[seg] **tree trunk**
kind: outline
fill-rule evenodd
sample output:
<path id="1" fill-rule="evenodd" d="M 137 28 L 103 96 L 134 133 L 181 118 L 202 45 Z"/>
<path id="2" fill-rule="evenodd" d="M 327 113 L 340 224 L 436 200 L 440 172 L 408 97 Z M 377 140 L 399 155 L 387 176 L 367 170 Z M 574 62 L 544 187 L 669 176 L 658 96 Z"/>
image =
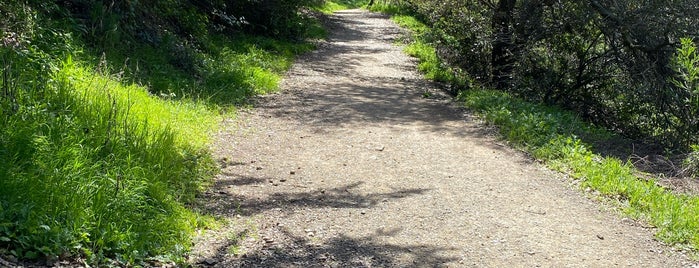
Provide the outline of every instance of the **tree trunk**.
<path id="1" fill-rule="evenodd" d="M 491 56 L 492 72 L 492 81 L 497 89 L 504 90 L 511 88 L 514 57 L 514 40 L 513 32 L 514 11 L 516 4 L 516 0 L 500 0 L 495 11 L 492 18 L 493 38 L 493 48 Z"/>

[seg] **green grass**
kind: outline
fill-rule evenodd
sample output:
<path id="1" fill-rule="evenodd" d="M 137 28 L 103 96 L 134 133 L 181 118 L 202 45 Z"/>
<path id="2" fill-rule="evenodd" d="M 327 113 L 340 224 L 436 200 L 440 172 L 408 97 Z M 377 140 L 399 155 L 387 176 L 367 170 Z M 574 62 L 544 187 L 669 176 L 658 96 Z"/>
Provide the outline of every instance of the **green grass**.
<path id="1" fill-rule="evenodd" d="M 180 47 L 175 37 L 166 37 L 159 47 L 137 42 L 102 52 L 56 27 L 37 24 L 30 47 L 11 48 L 0 46 L 1 68 L 0 83 L 10 93 L 0 90 L 0 255 L 12 255 L 21 260 L 84 259 L 91 265 L 107 265 L 114 261 L 129 266 L 137 266 L 152 258 L 183 263 L 196 229 L 212 226 L 211 217 L 202 215 L 190 207 L 197 194 L 205 189 L 218 169 L 211 155 L 210 138 L 223 116 L 234 116 L 234 111 L 251 96 L 275 91 L 283 73 L 290 67 L 296 55 L 314 48 L 309 43 L 243 35 L 211 35 L 196 46 Z"/>
<path id="2" fill-rule="evenodd" d="M 398 4 L 384 4 L 380 1 L 376 1 L 369 9 L 371 11 L 378 12 L 391 15 L 410 15 L 410 13 L 406 6 Z"/>
<path id="3" fill-rule="evenodd" d="M 134 72 L 127 77 L 134 82 L 148 86 L 150 92 L 177 97 L 198 99 L 221 106 L 239 105 L 252 95 L 274 92 L 282 75 L 291 65 L 296 55 L 314 48 L 308 43 L 279 40 L 266 37 L 243 35 L 227 36 L 215 35 L 209 37 L 203 50 L 184 49 L 178 57 L 173 57 L 174 52 L 166 46 L 155 47 L 148 45 L 137 45 L 135 49 L 110 51 L 106 58 L 113 67 L 127 62 L 128 70 Z"/>
<path id="4" fill-rule="evenodd" d="M 581 187 L 593 189 L 602 196 L 612 200 L 616 200 L 624 212 L 632 217 L 645 221 L 657 227 L 657 237 L 670 244 L 695 249 L 699 248 L 699 197 L 674 193 L 658 185 L 654 181 L 638 178 L 633 165 L 612 157 L 603 157 L 583 140 L 593 140 L 608 139 L 615 135 L 584 122 L 571 112 L 554 107 L 527 102 L 502 92 L 482 89 L 471 89 L 462 92 L 459 97 L 465 105 L 481 115 L 489 123 L 497 126 L 503 137 L 517 147 L 546 162 L 549 167 L 570 174 L 581 181 Z M 406 49 L 407 53 L 418 58 L 420 62 L 418 68 L 430 79 L 447 82 L 458 85 L 471 85 L 467 74 L 455 72 L 439 60 L 429 39 L 429 28 L 398 7 L 378 7 L 372 10 L 388 11 L 398 24 L 411 30 L 414 40 Z"/>
<path id="5" fill-rule="evenodd" d="M 5 173 L 0 183 L 0 237 L 9 253 L 21 258 L 55 258 L 57 254 L 86 257 L 91 263 L 107 257 L 130 263 L 148 256 L 159 256 L 175 260 L 189 249 L 189 235 L 199 226 L 198 215 L 185 207 L 203 187 L 215 171 L 214 163 L 208 150 L 209 136 L 219 120 L 216 112 L 204 104 L 191 101 L 171 101 L 154 97 L 143 87 L 123 84 L 111 77 L 95 73 L 92 68 L 80 66 L 69 59 L 55 74 L 44 99 L 13 114 L 6 114 L 2 124 L 0 159 Z"/>
<path id="6" fill-rule="evenodd" d="M 335 0 L 331 1 L 323 1 L 319 4 L 312 8 L 325 14 L 331 14 L 336 11 L 349 9 L 362 7 L 368 3 L 368 0 Z"/>
<path id="7" fill-rule="evenodd" d="M 341 10 L 345 10 L 349 7 L 343 4 L 330 1 L 326 1 L 319 5 L 313 8 L 325 14 L 331 14 L 335 12 Z"/>
<path id="8" fill-rule="evenodd" d="M 633 217 L 650 223 L 657 227 L 657 236 L 667 243 L 686 246 L 695 249 L 699 248 L 699 197 L 674 193 L 657 185 L 654 181 L 638 178 L 632 164 L 613 157 L 604 157 L 594 152 L 592 147 L 579 137 L 584 136 L 595 140 L 613 135 L 601 129 L 596 128 L 581 120 L 571 112 L 552 107 L 530 103 L 501 92 L 490 90 L 470 90 L 462 93 L 460 97 L 466 105 L 479 113 L 489 122 L 497 126 L 503 137 L 518 147 L 545 161 L 549 167 L 565 172 L 582 181 L 581 186 L 594 189 L 601 195 L 618 201 L 624 212 Z"/>
<path id="9" fill-rule="evenodd" d="M 438 57 L 435 48 L 431 43 L 430 34 L 430 28 L 422 22 L 410 15 L 410 11 L 400 6 L 376 4 L 369 10 L 391 14 L 392 20 L 402 27 L 411 30 L 411 35 L 410 40 L 404 50 L 407 54 L 416 58 L 419 60 L 418 66 L 418 70 L 424 74 L 425 78 L 436 81 L 450 83 L 459 88 L 463 88 L 470 87 L 472 82 L 462 71 L 458 69 L 443 63 Z"/>

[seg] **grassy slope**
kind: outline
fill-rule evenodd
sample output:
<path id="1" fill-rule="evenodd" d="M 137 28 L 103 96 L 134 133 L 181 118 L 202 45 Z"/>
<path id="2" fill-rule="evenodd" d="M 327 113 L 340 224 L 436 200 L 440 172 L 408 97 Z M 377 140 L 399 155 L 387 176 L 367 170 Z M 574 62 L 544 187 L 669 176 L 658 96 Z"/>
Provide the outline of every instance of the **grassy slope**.
<path id="1" fill-rule="evenodd" d="M 529 103 L 505 93 L 486 89 L 473 89 L 462 92 L 459 97 L 468 107 L 481 114 L 488 123 L 498 126 L 499 130 L 503 137 L 519 148 L 546 162 L 549 167 L 568 173 L 581 181 L 581 187 L 593 189 L 602 196 L 618 201 L 618 205 L 630 216 L 650 223 L 658 227 L 657 236 L 665 242 L 679 246 L 695 249 L 699 248 L 699 197 L 673 193 L 657 185 L 654 181 L 638 178 L 632 165 L 613 157 L 604 157 L 594 152 L 593 148 L 581 139 L 604 139 L 614 135 L 601 129 L 596 128 L 581 120 L 573 113 L 556 108 L 538 104 Z M 454 75 L 454 71 L 440 62 L 428 40 L 424 37 L 429 28 L 408 14 L 394 7 L 378 5 L 371 10 L 393 13 L 393 19 L 402 26 L 412 30 L 414 40 L 406 48 L 407 53 L 420 59 L 419 69 L 426 74 L 427 78 L 456 84 L 460 86 L 468 84 L 469 79 L 463 75 Z"/>
<path id="2" fill-rule="evenodd" d="M 332 14 L 333 12 L 341 10 L 357 8 L 365 6 L 368 2 L 368 0 L 336 0 L 332 1 L 324 1 L 313 8 L 316 10 L 325 14 Z"/>
<path id="3" fill-rule="evenodd" d="M 93 264 L 113 262 L 134 265 L 153 258 L 181 262 L 191 244 L 190 238 L 196 228 L 205 227 L 210 220 L 188 207 L 198 193 L 205 187 L 217 170 L 209 150 L 209 137 L 221 119 L 252 95 L 275 91 L 282 74 L 291 64 L 295 55 L 311 49 L 312 45 L 244 35 L 209 35 L 201 47 L 173 53 L 171 47 L 132 43 L 127 46 L 115 46 L 101 53 L 70 31 L 78 28 L 63 20 L 56 21 L 28 5 L 20 5 L 15 14 L 26 13 L 26 26 L 19 29 L 26 39 L 15 46 L 0 46 L 3 68 L 0 96 L 0 255 L 9 255 L 26 260 L 46 260 L 82 258 Z M 12 29 L 2 28 L 4 37 L 12 33 Z"/>

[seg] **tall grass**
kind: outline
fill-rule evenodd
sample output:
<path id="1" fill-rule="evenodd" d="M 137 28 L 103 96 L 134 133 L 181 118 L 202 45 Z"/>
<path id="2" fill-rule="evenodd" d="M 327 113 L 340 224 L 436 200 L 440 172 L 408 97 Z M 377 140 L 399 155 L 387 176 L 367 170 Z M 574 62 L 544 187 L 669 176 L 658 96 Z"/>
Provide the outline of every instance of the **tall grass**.
<path id="1" fill-rule="evenodd" d="M 240 36 L 232 42 L 224 37 L 217 37 L 212 43 L 216 48 L 210 59 L 211 64 L 207 66 L 204 75 L 206 76 L 204 88 L 208 91 L 207 95 L 218 103 L 225 102 L 231 102 L 238 103 L 253 95 L 269 93 L 275 91 L 283 73 L 291 66 L 296 55 L 311 50 L 313 46 L 306 43 L 295 43 L 262 37 Z"/>
<path id="2" fill-rule="evenodd" d="M 47 58 L 34 65 L 48 64 L 47 69 L 26 69 L 33 73 L 24 77 L 12 76 L 14 98 L 1 98 L 0 123 L 0 254 L 10 254 L 22 259 L 86 258 L 91 263 L 99 263 L 111 259 L 127 264 L 133 264 L 155 256 L 180 262 L 190 246 L 190 238 L 195 229 L 201 227 L 203 217 L 186 207 L 205 186 L 217 169 L 208 149 L 210 135 L 220 120 L 219 113 L 243 102 L 252 95 L 268 93 L 275 90 L 282 74 L 291 64 L 295 55 L 312 47 L 306 44 L 296 44 L 267 38 L 245 37 L 233 41 L 224 38 L 214 39 L 216 50 L 195 55 L 205 60 L 197 77 L 166 64 L 168 57 L 156 49 L 144 46 L 131 55 L 142 61 L 152 60 L 147 64 L 125 60 L 129 64 L 138 65 L 141 71 L 128 73 L 130 69 L 113 70 L 107 56 L 92 66 L 86 54 L 74 62 L 70 56 L 61 63 L 55 59 Z M 6 70 L 20 69 L 15 67 L 26 63 L 21 55 L 6 65 Z M 118 59 L 119 53 L 109 55 Z"/>
<path id="3" fill-rule="evenodd" d="M 83 33 L 85 21 L 74 19 L 64 6 L 37 1 L 19 2 L 0 3 L 0 11 L 11 14 L 8 21 L 0 21 L 0 255 L 12 255 L 21 260 L 85 259 L 89 265 L 137 266 L 152 258 L 182 262 L 189 248 L 193 231 L 211 222 L 188 206 L 218 171 L 209 149 L 209 138 L 221 119 L 251 96 L 276 91 L 278 82 L 297 54 L 310 50 L 313 46 L 305 42 L 253 36 L 239 32 L 225 35 L 218 31 L 172 33 L 167 24 L 157 36 L 143 28 L 120 32 L 118 21 L 100 20 L 110 32 L 105 36 L 95 32 Z M 204 14 L 189 10 L 193 15 L 188 25 L 206 27 Z M 136 32 L 155 39 L 125 38 Z M 116 15 L 102 14 L 104 18 L 118 19 Z M 109 37 L 105 40 L 92 40 L 86 37 Z M 202 38 L 193 41 L 192 33 Z M 154 17 L 170 15 L 151 13 Z M 301 30 L 306 25 L 294 25 Z M 102 3 L 92 3 L 103 8 Z"/>
<path id="4" fill-rule="evenodd" d="M 331 1 L 318 1 L 318 3 L 312 7 L 315 10 L 321 12 L 325 14 L 331 14 L 336 11 L 357 8 L 364 6 L 370 1 L 366 0 L 335 0 Z"/>
<path id="5" fill-rule="evenodd" d="M 459 98 L 465 105 L 481 115 L 489 123 L 497 126 L 502 136 L 517 147 L 546 162 L 549 167 L 568 173 L 581 180 L 581 187 L 593 189 L 602 196 L 612 200 L 616 200 L 624 212 L 633 217 L 647 222 L 657 227 L 657 237 L 668 243 L 694 249 L 699 248 L 699 197 L 694 195 L 677 194 L 658 185 L 652 180 L 638 178 L 633 165 L 613 157 L 605 157 L 595 152 L 594 148 L 582 140 L 596 140 L 612 138 L 614 134 L 586 123 L 573 113 L 559 108 L 527 102 L 503 92 L 472 88 L 461 92 Z M 399 7 L 379 8 L 379 10 L 389 10 L 399 24 L 412 30 L 414 40 L 405 51 L 418 58 L 420 62 L 419 69 L 430 79 L 462 85 L 471 81 L 466 74 L 456 72 L 454 76 L 448 75 L 450 67 L 441 62 L 434 52 L 434 46 L 429 39 L 430 29 Z"/>
<path id="6" fill-rule="evenodd" d="M 126 64 L 128 73 L 125 78 L 133 82 L 147 86 L 150 92 L 174 97 L 175 99 L 186 98 L 197 99 L 220 106 L 228 106 L 240 104 L 252 95 L 271 92 L 277 89 L 277 85 L 286 69 L 292 64 L 296 55 L 313 49 L 312 44 L 239 34 L 233 36 L 213 35 L 209 37 L 201 50 L 182 48 L 184 56 L 175 57 L 167 46 L 157 47 L 141 44 L 127 50 L 111 50 L 104 56 L 111 66 L 118 66 Z M 99 53 L 91 52 L 95 61 L 102 57 Z"/>
<path id="7" fill-rule="evenodd" d="M 51 257 L 60 254 L 86 257 L 92 261 L 108 257 L 130 263 L 148 256 L 164 255 L 168 258 L 178 257 L 190 247 L 189 236 L 197 226 L 197 214 L 184 208 L 215 171 L 213 161 L 207 149 L 208 138 L 218 121 L 216 113 L 201 103 L 181 101 L 176 102 L 160 99 L 150 95 L 145 88 L 134 85 L 125 85 L 111 77 L 93 72 L 90 68 L 77 65 L 69 59 L 54 76 L 44 99 L 13 114 L 6 114 L 2 124 L 0 162 L 4 173 L 0 185 L 0 239 L 11 254 L 22 258 Z"/>

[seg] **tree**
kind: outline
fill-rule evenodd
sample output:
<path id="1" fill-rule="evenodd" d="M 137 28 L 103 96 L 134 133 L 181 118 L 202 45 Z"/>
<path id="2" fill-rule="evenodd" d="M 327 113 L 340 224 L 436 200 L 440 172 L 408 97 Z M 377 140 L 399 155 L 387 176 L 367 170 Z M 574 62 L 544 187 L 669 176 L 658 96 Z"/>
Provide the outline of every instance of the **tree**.
<path id="1" fill-rule="evenodd" d="M 491 59 L 492 65 L 492 80 L 497 89 L 505 90 L 511 88 L 512 74 L 515 54 L 519 53 L 515 51 L 514 40 L 514 32 L 513 27 L 515 7 L 517 0 L 500 0 L 494 9 L 492 20 L 492 26 L 493 31 Z"/>
<path id="2" fill-rule="evenodd" d="M 677 75 L 674 66 L 676 49 L 680 47 L 680 37 L 699 38 L 699 7 L 694 0 L 587 0 L 583 1 L 565 0 L 488 0 L 470 1 L 448 0 L 410 0 L 410 4 L 433 29 L 432 37 L 441 59 L 468 72 L 473 78 L 502 90 L 507 90 L 527 99 L 558 105 L 577 111 L 583 117 L 634 138 L 652 137 L 672 147 L 685 147 L 689 144 L 699 142 L 696 128 L 691 127 L 699 116 L 688 107 L 685 100 L 691 97 L 688 92 L 671 81 Z"/>

